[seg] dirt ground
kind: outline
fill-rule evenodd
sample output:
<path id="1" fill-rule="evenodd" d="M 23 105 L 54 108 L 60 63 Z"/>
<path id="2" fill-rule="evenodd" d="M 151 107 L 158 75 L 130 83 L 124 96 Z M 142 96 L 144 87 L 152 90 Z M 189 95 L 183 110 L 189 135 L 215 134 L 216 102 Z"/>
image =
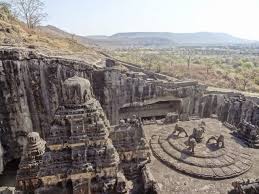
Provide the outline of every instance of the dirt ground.
<path id="1" fill-rule="evenodd" d="M 254 179 L 259 178 L 259 149 L 249 148 L 243 144 L 240 140 L 234 137 L 230 134 L 230 130 L 225 127 L 218 121 L 214 119 L 203 119 L 210 128 L 215 127 L 215 134 L 219 133 L 224 135 L 227 142 L 231 142 L 228 146 L 234 146 L 238 149 L 244 149 L 252 155 L 254 161 L 251 169 L 247 172 L 237 177 L 229 179 L 219 180 L 207 180 L 195 178 L 189 176 L 176 171 L 168 167 L 152 156 L 152 161 L 149 166 L 152 173 L 159 186 L 160 193 L 165 194 L 207 194 L 226 194 L 232 187 L 231 182 L 239 180 Z M 169 130 L 168 133 L 172 132 L 174 128 L 174 124 L 169 127 L 163 127 L 163 125 L 145 125 L 144 130 L 147 138 L 150 139 L 152 135 L 157 134 L 161 130 Z M 188 121 L 181 124 L 192 127 L 193 123 L 191 122 L 200 122 L 198 121 Z"/>

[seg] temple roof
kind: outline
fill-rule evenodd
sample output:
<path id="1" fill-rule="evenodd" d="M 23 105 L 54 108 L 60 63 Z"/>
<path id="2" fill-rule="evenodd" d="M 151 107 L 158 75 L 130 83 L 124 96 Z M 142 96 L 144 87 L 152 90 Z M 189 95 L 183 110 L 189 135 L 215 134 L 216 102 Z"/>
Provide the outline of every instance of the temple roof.
<path id="1" fill-rule="evenodd" d="M 66 79 L 63 85 L 64 87 L 64 100 L 65 104 L 82 104 L 86 102 L 93 97 L 92 89 L 89 80 L 76 76 L 74 76 L 70 78 Z"/>

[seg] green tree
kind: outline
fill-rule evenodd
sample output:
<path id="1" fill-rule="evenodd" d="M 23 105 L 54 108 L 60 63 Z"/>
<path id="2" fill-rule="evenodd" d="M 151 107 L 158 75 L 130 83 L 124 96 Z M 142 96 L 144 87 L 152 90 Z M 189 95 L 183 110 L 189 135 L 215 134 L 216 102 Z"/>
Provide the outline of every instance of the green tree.
<path id="1" fill-rule="evenodd" d="M 238 80 L 236 81 L 239 81 L 241 85 L 241 89 L 245 91 L 246 89 L 247 91 L 247 87 L 250 81 L 255 80 L 256 76 L 256 72 L 252 69 L 242 68 L 241 72 L 237 75 Z"/>
<path id="2" fill-rule="evenodd" d="M 190 69 L 191 62 L 192 56 L 192 52 L 193 51 L 189 50 L 187 52 L 187 62 L 188 72 Z"/>
<path id="3" fill-rule="evenodd" d="M 245 62 L 240 65 L 244 68 L 250 69 L 254 67 L 254 64 L 251 62 Z"/>
<path id="4" fill-rule="evenodd" d="M 206 68 L 206 72 L 208 76 L 210 70 L 212 69 L 214 61 L 213 60 L 209 58 L 205 58 L 204 61 Z"/>

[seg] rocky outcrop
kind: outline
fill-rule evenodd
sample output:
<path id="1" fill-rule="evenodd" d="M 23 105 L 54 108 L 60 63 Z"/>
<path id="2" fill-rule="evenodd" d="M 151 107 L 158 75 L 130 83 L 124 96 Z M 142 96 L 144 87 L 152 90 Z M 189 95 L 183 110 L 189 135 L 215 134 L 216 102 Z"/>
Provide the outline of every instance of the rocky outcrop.
<path id="1" fill-rule="evenodd" d="M 151 153 L 149 147 L 148 142 L 145 136 L 141 120 L 134 115 L 132 118 L 128 118 L 126 122 L 121 119 L 119 125 L 114 126 L 110 133 L 110 137 L 119 155 L 120 159 L 120 167 L 123 171 L 125 175 L 128 180 L 132 181 L 133 185 L 133 193 L 150 193 L 144 191 L 145 183 L 142 176 L 142 169 L 152 160 L 150 159 Z"/>
<path id="2" fill-rule="evenodd" d="M 120 119 L 119 110 L 122 108 L 133 107 L 139 107 L 143 106 L 157 103 L 162 102 L 171 102 L 169 101 L 179 102 L 179 107 L 176 108 L 176 111 L 180 114 L 185 114 L 190 115 L 195 114 L 195 109 L 206 88 L 196 82 L 190 81 L 180 81 L 174 82 L 169 80 L 165 80 L 159 79 L 154 75 L 152 79 L 146 74 L 142 72 L 124 72 L 114 67 L 112 68 L 106 68 L 104 74 L 104 80 L 105 85 L 104 90 L 104 101 L 103 105 L 107 115 L 112 124 L 117 124 Z M 165 115 L 171 110 L 169 110 L 163 114 Z M 134 111 L 138 112 L 137 109 Z"/>
<path id="3" fill-rule="evenodd" d="M 249 179 L 245 180 L 232 182 L 233 189 L 232 189 L 227 193 L 230 194 L 237 194 L 242 193 L 244 194 L 259 193 L 259 181 L 258 179 L 254 180 L 252 179 Z"/>
<path id="4" fill-rule="evenodd" d="M 254 125 L 259 126 L 259 121 L 258 123 L 259 115 L 259 98 L 254 98 L 247 96 L 242 95 L 239 93 L 227 93 L 223 94 L 217 93 L 213 94 L 205 95 L 201 98 L 198 110 L 199 116 L 203 118 L 207 118 L 213 116 L 217 116 L 220 121 L 225 122 L 237 127 L 244 120 Z"/>
<path id="5" fill-rule="evenodd" d="M 68 84 L 64 81 L 75 75 L 87 79 L 92 87 L 89 94 L 99 102 L 98 107 L 103 109 L 108 119 L 104 119 L 108 132 L 111 132 L 111 138 L 115 140 L 121 139 L 121 142 L 114 143 L 121 158 L 125 162 L 121 165 L 130 176 L 135 172 L 130 168 L 136 156 L 135 152 L 146 155 L 142 161 L 134 163 L 134 167 L 138 172 L 147 160 L 147 149 L 142 134 L 136 134 L 142 131 L 141 127 L 119 127 L 112 132 L 108 124 L 117 125 L 121 119 L 126 119 L 136 114 L 140 119 L 163 118 L 169 113 L 182 120 L 187 120 L 191 117 L 216 117 L 221 121 L 236 125 L 243 119 L 257 126 L 259 117 L 258 100 L 247 97 L 245 99 L 238 94 L 226 93 L 208 93 L 204 94 L 206 87 L 194 81 L 178 81 L 164 75 L 148 72 L 129 64 L 122 64 L 110 59 L 100 67 L 80 61 L 57 57 L 50 57 L 28 50 L 11 48 L 0 49 L 0 149 L 0 173 L 3 169 L 2 166 L 12 159 L 21 158 L 22 150 L 27 141 L 27 135 L 34 131 L 39 133 L 44 140 L 48 139 L 50 145 L 56 146 L 56 141 L 63 146 L 67 144 L 66 139 L 59 140 L 53 133 L 53 125 L 64 125 L 63 121 L 55 120 L 56 110 L 60 112 L 64 111 L 63 105 L 68 101 L 76 104 L 89 97 L 82 92 L 80 87 L 88 87 L 88 82 L 82 81 L 81 85 L 70 80 Z M 124 187 L 123 176 L 118 176 L 116 188 L 120 190 Z M 123 142 L 126 136 L 132 144 L 128 154 L 127 149 L 128 143 Z M 131 139 L 131 135 L 123 135 L 128 132 L 137 135 L 137 139 Z M 63 151 L 71 157 L 71 149 Z M 69 107 L 69 113 L 74 112 L 73 108 Z M 83 154 L 75 155 L 79 159 Z M 66 183 L 71 186 L 71 182 L 62 181 Z M 95 181 L 98 188 L 98 177 Z M 91 162 L 95 165 L 97 161 Z M 121 134 L 121 138 L 116 137 Z M 80 137 L 77 141 L 81 142 Z M 47 139 L 53 136 L 55 138 Z M 88 184 L 85 180 L 84 184 Z"/>
<path id="6" fill-rule="evenodd" d="M 4 159 L 5 163 L 15 158 L 21 158 L 22 149 L 25 144 L 27 134 L 33 131 L 39 132 L 43 138 L 50 128 L 50 124 L 54 115 L 54 113 L 61 101 L 62 88 L 62 84 L 65 79 L 72 76 L 76 73 L 83 77 L 88 78 L 91 82 L 94 68 L 89 64 L 77 61 L 54 57 L 48 57 L 29 50 L 13 49 L 4 49 L 0 50 L 0 125 L 1 141 L 5 152 Z"/>
<path id="7" fill-rule="evenodd" d="M 16 194 L 15 188 L 13 187 L 0 187 L 0 194 Z"/>
<path id="8" fill-rule="evenodd" d="M 62 101 L 63 84 L 64 80 L 76 74 L 89 80 L 93 88 L 93 92 L 96 98 L 101 104 L 111 124 L 118 124 L 120 117 L 120 110 L 124 107 L 133 107 L 154 104 L 165 101 L 171 101 L 176 102 L 177 106 L 173 106 L 170 110 L 163 110 L 163 114 L 176 110 L 181 114 L 193 114 L 195 111 L 195 107 L 205 88 L 200 86 L 197 82 L 174 82 L 167 80 L 167 76 L 148 74 L 137 69 L 138 72 L 126 71 L 121 70 L 117 64 L 108 60 L 107 68 L 103 68 L 91 65 L 84 62 L 58 57 L 51 57 L 43 55 L 27 49 L 3 48 L 0 51 L 0 124 L 1 142 L 5 151 L 4 158 L 5 163 L 15 158 L 21 158 L 22 149 L 26 142 L 26 137 L 29 132 L 36 131 L 44 138 L 49 133 L 50 125 L 56 109 Z"/>
<path id="9" fill-rule="evenodd" d="M 120 166 L 123 169 L 126 176 L 129 180 L 133 180 L 139 178 L 141 169 L 146 163 L 150 162 L 150 158 L 151 152 L 150 154 L 149 146 L 145 137 L 143 127 L 141 121 L 135 117 L 131 118 L 128 118 L 127 122 L 121 120 L 119 125 L 115 126 L 111 131 L 110 136 L 116 149 L 119 154 L 121 162 Z"/>
<path id="10" fill-rule="evenodd" d="M 104 114 L 99 102 L 94 97 L 90 82 L 86 79 L 77 76 L 73 76 L 64 82 L 62 100 L 54 116 L 54 120 L 51 124 L 51 131 L 46 136 L 47 148 L 45 153 L 42 147 L 43 143 L 36 132 L 31 133 L 27 136 L 29 144 L 27 144 L 17 176 L 18 182 L 17 189 L 24 192 L 34 192 L 39 194 L 54 193 L 73 193 L 77 194 L 86 193 L 92 193 L 101 194 L 105 193 L 116 194 L 124 194 L 128 193 L 127 182 L 123 173 L 121 173 L 118 167 L 120 160 L 117 152 L 108 136 L 110 126 Z"/>
<path id="11" fill-rule="evenodd" d="M 147 165 L 143 168 L 142 169 L 142 177 L 144 184 L 144 189 L 145 193 L 152 194 L 158 194 L 159 192 L 159 188 L 157 182 L 156 183 L 155 179 L 152 174 L 148 165 Z"/>

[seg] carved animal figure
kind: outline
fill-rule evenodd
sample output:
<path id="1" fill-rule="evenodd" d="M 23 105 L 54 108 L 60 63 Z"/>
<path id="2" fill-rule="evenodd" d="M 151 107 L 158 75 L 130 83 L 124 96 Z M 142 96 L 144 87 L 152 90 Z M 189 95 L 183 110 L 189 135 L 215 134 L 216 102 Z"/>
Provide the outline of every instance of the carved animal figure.
<path id="1" fill-rule="evenodd" d="M 201 142 L 203 138 L 203 134 L 205 133 L 205 128 L 203 127 L 199 127 L 201 128 L 195 128 L 193 129 L 193 133 L 189 136 L 189 140 L 188 140 L 189 142 L 191 138 L 194 138 L 198 144 L 199 143 Z"/>
<path id="2" fill-rule="evenodd" d="M 224 144 L 224 136 L 222 135 L 218 136 L 220 137 L 214 136 L 210 137 L 207 142 L 207 144 L 210 143 L 211 139 L 212 140 L 216 141 L 218 149 L 219 148 L 224 148 L 225 147 Z"/>
<path id="3" fill-rule="evenodd" d="M 176 135 L 178 137 L 181 133 L 185 133 L 185 136 L 188 137 L 188 135 L 186 131 L 183 127 L 181 127 L 177 124 L 176 123 L 174 130 L 172 134 Z"/>
<path id="4" fill-rule="evenodd" d="M 188 142 L 189 148 L 188 149 L 192 152 L 190 153 L 194 154 L 194 152 L 196 144 L 196 140 L 194 138 L 190 138 Z"/>

